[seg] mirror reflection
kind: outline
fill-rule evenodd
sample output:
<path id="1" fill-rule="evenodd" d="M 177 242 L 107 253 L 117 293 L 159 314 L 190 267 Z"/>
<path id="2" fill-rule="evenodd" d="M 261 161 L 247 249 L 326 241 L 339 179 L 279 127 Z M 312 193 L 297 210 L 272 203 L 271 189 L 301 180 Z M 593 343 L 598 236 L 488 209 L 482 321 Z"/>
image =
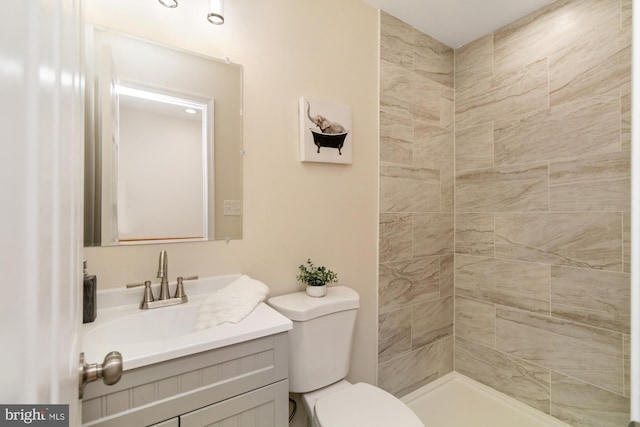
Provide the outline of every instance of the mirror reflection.
<path id="1" fill-rule="evenodd" d="M 241 66 L 190 53 L 91 26 L 88 31 L 86 143 L 85 152 L 85 246 L 94 246 L 231 239 L 242 239 L 242 205 Z"/>
<path id="2" fill-rule="evenodd" d="M 207 203 L 209 197 L 207 176 L 210 148 L 207 121 L 208 109 L 206 103 L 164 94 L 156 90 L 141 89 L 120 82 L 117 87 L 118 101 L 118 125 L 119 133 L 117 153 L 118 157 L 117 167 L 112 170 L 116 177 L 117 209 L 116 213 L 117 239 L 120 244 L 150 241 L 182 241 L 201 240 L 208 236 Z"/>

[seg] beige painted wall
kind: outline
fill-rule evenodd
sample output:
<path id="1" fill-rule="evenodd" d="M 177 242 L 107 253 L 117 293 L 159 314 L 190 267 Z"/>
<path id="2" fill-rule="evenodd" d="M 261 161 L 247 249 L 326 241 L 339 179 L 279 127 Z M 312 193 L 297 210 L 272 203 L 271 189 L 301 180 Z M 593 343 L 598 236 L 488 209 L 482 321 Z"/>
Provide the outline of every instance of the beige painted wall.
<path id="1" fill-rule="evenodd" d="M 322 8 L 307 1 L 261 0 L 234 0 L 225 3 L 226 24 L 216 28 L 206 21 L 207 2 L 181 2 L 179 8 L 172 10 L 161 7 L 157 2 L 142 2 L 93 0 L 86 3 L 87 21 L 99 25 L 215 57 L 229 59 L 244 66 L 244 145 L 246 152 L 244 166 L 244 239 L 240 241 L 141 246 L 121 248 L 85 248 L 90 272 L 97 275 L 100 289 L 119 287 L 129 282 L 155 277 L 159 249 L 168 249 L 170 276 L 197 274 L 203 276 L 239 272 L 246 273 L 269 284 L 272 296 L 300 290 L 295 281 L 297 266 L 310 257 L 317 263 L 325 264 L 338 273 L 341 284 L 351 286 L 361 294 L 361 307 L 357 324 L 355 351 L 349 380 L 375 382 L 377 343 L 377 232 L 378 148 L 377 98 L 378 78 L 378 11 L 357 0 L 330 0 L 323 2 Z M 353 165 L 304 164 L 299 161 L 297 107 L 301 95 L 349 105 L 353 108 Z M 320 11 L 333 10 L 330 16 Z"/>

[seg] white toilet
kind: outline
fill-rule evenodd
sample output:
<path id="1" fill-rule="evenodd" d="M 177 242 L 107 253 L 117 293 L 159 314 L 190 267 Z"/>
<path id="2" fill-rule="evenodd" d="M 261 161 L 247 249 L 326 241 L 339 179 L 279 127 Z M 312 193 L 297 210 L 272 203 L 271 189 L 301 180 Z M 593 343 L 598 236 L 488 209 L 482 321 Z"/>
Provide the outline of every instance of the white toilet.
<path id="1" fill-rule="evenodd" d="M 342 286 L 334 286 L 329 288 L 326 296 L 318 298 L 310 297 L 304 291 L 270 298 L 268 304 L 293 321 L 293 328 L 289 333 L 289 390 L 294 393 L 301 393 L 304 405 L 313 427 L 387 427 L 391 426 L 414 427 L 424 427 L 420 420 L 405 404 L 389 393 L 366 383 L 351 384 L 344 379 L 348 372 L 352 350 L 353 336 L 356 314 L 359 307 L 359 295 L 352 289 Z"/>

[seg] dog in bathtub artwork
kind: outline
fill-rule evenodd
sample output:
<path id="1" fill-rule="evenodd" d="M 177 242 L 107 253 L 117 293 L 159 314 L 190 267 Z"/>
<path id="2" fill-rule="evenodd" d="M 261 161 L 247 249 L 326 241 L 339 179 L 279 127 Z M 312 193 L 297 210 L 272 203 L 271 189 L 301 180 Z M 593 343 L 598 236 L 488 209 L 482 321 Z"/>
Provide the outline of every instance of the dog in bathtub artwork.
<path id="1" fill-rule="evenodd" d="M 299 106 L 300 122 L 300 148 L 301 162 L 319 162 L 351 164 L 352 160 L 351 115 L 351 107 L 324 101 L 301 97 Z"/>

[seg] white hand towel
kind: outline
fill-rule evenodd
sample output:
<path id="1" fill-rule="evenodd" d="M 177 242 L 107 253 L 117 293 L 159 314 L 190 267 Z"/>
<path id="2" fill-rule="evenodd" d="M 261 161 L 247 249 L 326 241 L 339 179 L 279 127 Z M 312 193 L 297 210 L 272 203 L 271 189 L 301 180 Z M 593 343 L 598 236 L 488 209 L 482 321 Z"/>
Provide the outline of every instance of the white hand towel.
<path id="1" fill-rule="evenodd" d="M 265 300 L 269 290 L 265 284 L 246 275 L 243 275 L 220 290 L 210 295 L 200 306 L 196 321 L 195 330 L 200 330 L 207 329 L 222 323 L 238 323 L 252 312 L 255 307 L 261 302 Z"/>

